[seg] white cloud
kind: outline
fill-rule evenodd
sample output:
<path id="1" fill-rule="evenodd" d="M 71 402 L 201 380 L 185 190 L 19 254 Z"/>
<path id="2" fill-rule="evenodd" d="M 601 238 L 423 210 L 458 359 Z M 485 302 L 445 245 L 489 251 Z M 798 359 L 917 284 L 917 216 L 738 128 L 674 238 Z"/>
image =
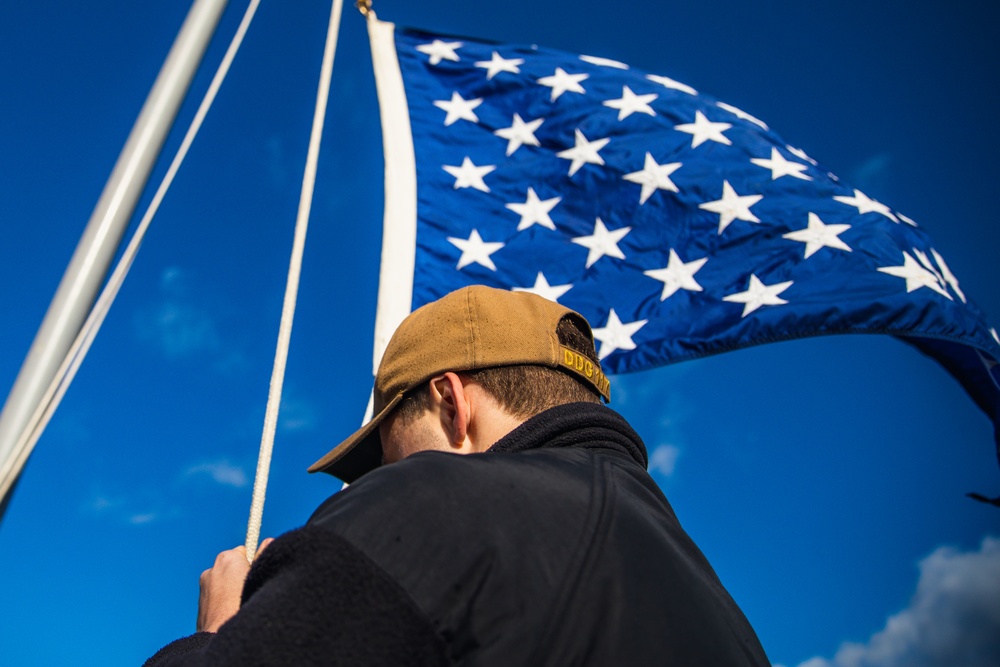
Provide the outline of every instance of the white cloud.
<path id="1" fill-rule="evenodd" d="M 312 430 L 316 423 L 316 412 L 311 403 L 300 398 L 291 398 L 283 397 L 279 413 L 279 427 L 283 433 L 301 432 Z"/>
<path id="2" fill-rule="evenodd" d="M 147 506 L 142 508 L 140 503 L 125 496 L 118 496 L 106 493 L 98 488 L 93 488 L 89 497 L 82 505 L 81 509 L 84 513 L 105 521 L 109 520 L 136 526 L 152 523 L 176 513 L 146 509 L 151 505 L 158 505 L 153 501 L 147 499 L 142 503 Z"/>
<path id="3" fill-rule="evenodd" d="M 220 340 L 214 323 L 207 313 L 188 300 L 187 278 L 181 270 L 175 267 L 169 267 L 161 274 L 160 287 L 162 298 L 136 313 L 134 322 L 139 337 L 154 344 L 169 358 L 183 357 L 205 351 L 214 351 L 220 348 Z"/>
<path id="4" fill-rule="evenodd" d="M 83 511 L 93 514 L 103 514 L 117 509 L 123 506 L 124 503 L 123 499 L 110 497 L 104 494 L 95 492 L 82 506 Z"/>
<path id="5" fill-rule="evenodd" d="M 227 461 L 223 460 L 214 462 L 208 462 L 189 467 L 184 473 L 185 477 L 198 476 L 204 475 L 209 477 L 217 484 L 239 488 L 245 487 L 248 483 L 247 475 L 241 467 L 234 465 Z"/>
<path id="6" fill-rule="evenodd" d="M 1000 664 L 1000 539 L 986 537 L 978 551 L 962 552 L 950 547 L 940 547 L 920 562 L 920 575 L 916 592 L 907 608 L 889 618 L 885 627 L 864 643 L 844 642 L 830 661 L 816 656 L 797 667 L 984 667 Z"/>
<path id="7" fill-rule="evenodd" d="M 674 473 L 677 459 L 680 454 L 680 449 L 672 445 L 664 444 L 656 447 L 649 456 L 649 469 L 650 473 L 658 473 L 663 476 L 668 477 Z"/>
<path id="8" fill-rule="evenodd" d="M 141 338 L 154 343 L 167 357 L 176 358 L 190 355 L 198 352 L 218 349 L 219 341 L 214 325 L 208 316 L 194 308 L 174 301 L 164 301 L 151 308 L 139 312 L 136 317 L 136 327 Z"/>

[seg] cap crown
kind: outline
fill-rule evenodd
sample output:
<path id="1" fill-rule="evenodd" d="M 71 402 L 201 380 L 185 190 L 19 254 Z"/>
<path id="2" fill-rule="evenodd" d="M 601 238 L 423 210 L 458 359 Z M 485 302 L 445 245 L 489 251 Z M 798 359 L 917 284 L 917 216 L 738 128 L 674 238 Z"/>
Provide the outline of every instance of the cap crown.
<path id="1" fill-rule="evenodd" d="M 379 411 L 396 396 L 417 386 L 439 373 L 447 371 L 465 371 L 524 364 L 559 366 L 561 352 L 556 330 L 560 319 L 574 312 L 556 303 L 525 292 L 509 292 L 481 286 L 472 286 L 454 292 L 413 312 L 399 327 L 388 344 L 377 373 L 375 387 L 375 411 Z"/>

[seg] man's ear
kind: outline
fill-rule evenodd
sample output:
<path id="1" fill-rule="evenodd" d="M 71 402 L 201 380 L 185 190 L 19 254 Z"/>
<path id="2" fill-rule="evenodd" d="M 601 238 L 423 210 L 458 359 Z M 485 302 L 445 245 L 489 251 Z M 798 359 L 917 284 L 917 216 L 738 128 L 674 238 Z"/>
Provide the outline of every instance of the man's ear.
<path id="1" fill-rule="evenodd" d="M 468 435 L 471 411 L 464 385 L 460 377 L 455 372 L 447 372 L 433 378 L 429 382 L 429 387 L 431 402 L 437 407 L 442 426 L 447 434 L 451 445 L 459 449 L 465 447 Z"/>

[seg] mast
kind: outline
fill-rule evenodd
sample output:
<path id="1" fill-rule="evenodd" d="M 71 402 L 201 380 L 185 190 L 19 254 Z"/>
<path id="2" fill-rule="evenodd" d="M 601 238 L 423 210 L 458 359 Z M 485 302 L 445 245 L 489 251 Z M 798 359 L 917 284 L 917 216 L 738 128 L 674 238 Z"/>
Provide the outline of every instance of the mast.
<path id="1" fill-rule="evenodd" d="M 27 452 L 18 451 L 18 442 L 85 320 L 107 273 L 171 126 L 226 6 L 228 0 L 195 0 L 150 91 L 89 220 L 0 414 L 0 519 L 4 513 L 13 487 L 27 458 Z"/>

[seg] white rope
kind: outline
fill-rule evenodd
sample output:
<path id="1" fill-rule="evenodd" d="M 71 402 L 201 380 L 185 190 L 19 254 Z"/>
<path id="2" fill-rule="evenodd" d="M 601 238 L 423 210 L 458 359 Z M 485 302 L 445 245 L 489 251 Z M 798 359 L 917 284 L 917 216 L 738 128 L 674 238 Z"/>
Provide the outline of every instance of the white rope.
<path id="1" fill-rule="evenodd" d="M 225 78 L 259 5 L 260 0 L 251 0 L 242 21 L 225 54 L 179 148 L 144 215 L 91 311 L 73 342 L 57 372 L 14 446 L 14 455 L 8 458 L 0 472 L 0 495 L 4 495 L 13 483 L 17 473 L 23 466 L 68 389 L 100 328 L 130 269 L 149 226 L 190 148 Z"/>
<path id="2" fill-rule="evenodd" d="M 319 151 L 337 41 L 342 5 L 342 0 L 333 0 L 320 77 L 311 133 L 301 191 L 292 252 L 287 280 L 276 351 L 265 414 L 264 424 L 245 544 L 247 559 L 252 562 L 257 550 L 269 471 L 296 301 L 303 252 L 315 181 Z"/>

